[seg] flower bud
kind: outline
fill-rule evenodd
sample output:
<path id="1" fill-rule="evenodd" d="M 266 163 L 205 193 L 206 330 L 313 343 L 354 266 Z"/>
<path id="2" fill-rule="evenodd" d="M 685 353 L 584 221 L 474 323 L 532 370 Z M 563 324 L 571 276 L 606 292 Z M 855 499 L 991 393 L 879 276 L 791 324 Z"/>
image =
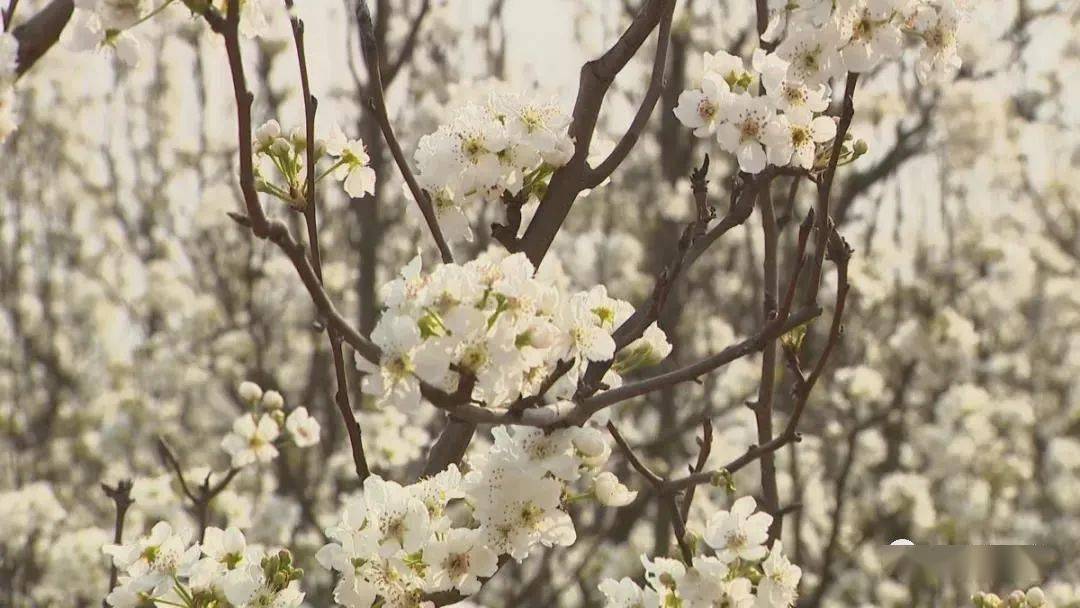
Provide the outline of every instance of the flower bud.
<path id="1" fill-rule="evenodd" d="M 612 507 L 622 507 L 632 502 L 637 495 L 637 491 L 632 491 L 622 484 L 614 474 L 605 471 L 596 476 L 594 483 L 594 491 L 597 499 L 602 505 Z"/>
<path id="2" fill-rule="evenodd" d="M 272 154 L 278 156 L 287 156 L 291 150 L 289 142 L 283 138 L 279 138 L 274 140 L 269 149 Z"/>
<path id="3" fill-rule="evenodd" d="M 1025 597 L 1028 604 L 1031 608 L 1038 608 L 1042 606 L 1046 603 L 1045 595 L 1042 589 L 1038 587 L 1033 587 L 1026 592 Z"/>
<path id="4" fill-rule="evenodd" d="M 238 390 L 239 396 L 250 405 L 253 405 L 261 399 L 263 395 L 263 391 L 255 382 L 245 381 L 239 385 Z"/>
<path id="5" fill-rule="evenodd" d="M 589 432 L 578 432 L 573 439 L 573 443 L 576 449 L 582 454 L 587 457 L 592 458 L 602 455 L 605 451 L 606 445 L 599 433 Z"/>
<path id="6" fill-rule="evenodd" d="M 272 390 L 265 392 L 262 396 L 262 406 L 269 410 L 276 410 L 281 409 L 284 405 L 284 400 L 282 396 L 279 392 Z"/>

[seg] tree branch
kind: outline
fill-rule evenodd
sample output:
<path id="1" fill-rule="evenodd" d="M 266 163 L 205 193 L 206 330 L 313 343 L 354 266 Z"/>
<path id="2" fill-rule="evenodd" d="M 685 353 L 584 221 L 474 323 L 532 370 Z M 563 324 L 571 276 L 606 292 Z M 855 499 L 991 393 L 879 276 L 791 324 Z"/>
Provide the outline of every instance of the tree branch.
<path id="1" fill-rule="evenodd" d="M 830 201 L 834 178 L 843 144 L 854 115 L 853 98 L 859 75 L 855 73 L 849 73 L 847 77 L 841 112 L 836 135 L 827 167 L 818 184 L 818 197 L 816 205 L 817 223 L 817 233 L 814 262 L 811 267 L 811 274 L 805 295 L 804 304 L 816 302 L 819 288 L 824 258 L 831 232 Z"/>
<path id="2" fill-rule="evenodd" d="M 19 43 L 17 61 L 16 78 L 21 77 L 57 42 L 62 32 L 70 20 L 74 9 L 73 0 L 53 0 L 49 4 L 24 23 L 13 29 L 12 33 Z M 5 14 L 5 27 L 11 27 L 7 20 L 12 17 Z"/>
<path id="3" fill-rule="evenodd" d="M 657 44 L 650 80 L 644 97 L 628 129 L 604 161 L 588 173 L 587 180 L 588 188 L 596 187 L 611 175 L 614 171 L 625 159 L 636 144 L 655 108 L 665 84 L 665 72 L 675 3 L 673 1 L 665 11 L 659 25 Z"/>
<path id="4" fill-rule="evenodd" d="M 102 482 L 101 488 L 108 497 L 113 500 L 115 508 L 114 537 L 113 544 L 122 544 L 126 514 L 129 508 L 135 501 L 130 497 L 133 486 L 132 480 L 119 480 L 112 488 Z M 106 596 L 112 593 L 118 582 L 119 571 L 114 561 L 111 559 L 109 585 Z M 108 601 L 103 599 L 102 606 L 108 608 Z"/>
<path id="5" fill-rule="evenodd" d="M 366 0 L 357 0 L 356 15 L 359 26 L 361 48 L 369 76 L 369 81 L 366 91 L 369 95 L 367 105 L 372 111 L 395 161 L 429 228 L 439 250 L 444 263 L 453 263 L 453 255 L 439 227 L 431 200 L 419 185 L 406 159 L 394 132 L 386 107 L 384 85 L 381 73 L 380 53 L 369 8 Z"/>
<path id="6" fill-rule="evenodd" d="M 316 156 L 315 125 L 318 102 L 311 92 L 304 40 L 304 24 L 293 12 L 293 0 L 284 0 L 290 19 L 298 61 L 298 65 L 304 102 L 306 137 L 306 178 L 304 218 L 306 223 L 313 270 L 318 282 L 322 285 L 322 268 L 317 218 L 316 191 Z M 336 389 L 334 401 L 343 420 L 349 440 L 356 473 L 362 483 L 371 473 L 364 453 L 362 433 L 350 403 L 345 363 L 341 344 L 342 339 L 333 325 L 327 323 L 326 330 L 331 349 L 335 373 Z"/>
<path id="7" fill-rule="evenodd" d="M 763 297 L 762 310 L 764 320 L 770 320 L 778 315 L 779 266 L 778 257 L 778 230 L 770 188 L 768 184 L 759 191 L 758 205 L 761 212 L 764 248 L 763 265 Z M 777 347 L 776 340 L 770 340 L 764 345 L 761 366 L 761 374 L 757 401 L 753 406 L 757 430 L 757 440 L 761 445 L 771 441 L 773 433 L 773 404 L 776 380 Z M 774 454 L 770 452 L 762 454 L 760 472 L 764 510 L 774 515 L 779 509 L 779 498 Z M 775 517 L 770 528 L 769 546 L 779 530 Z"/>
<path id="8" fill-rule="evenodd" d="M 240 471 L 240 468 L 231 467 L 220 481 L 215 484 L 210 483 L 213 471 L 209 472 L 201 484 L 193 490 L 187 482 L 177 458 L 163 437 L 158 437 L 157 445 L 159 454 L 163 462 L 173 470 L 177 476 L 184 494 L 191 502 L 194 513 L 199 525 L 198 542 L 203 542 L 206 529 L 209 524 L 209 507 L 212 500 L 225 490 Z"/>
<path id="9" fill-rule="evenodd" d="M 588 185 L 587 157 L 603 100 L 618 73 L 625 67 L 676 0 L 648 0 L 615 44 L 600 57 L 583 65 L 580 73 L 578 94 L 573 111 L 569 134 L 575 142 L 575 151 L 570 161 L 553 173 L 548 189 L 522 239 L 522 249 L 535 266 L 539 265 L 554 239 L 576 198 Z"/>

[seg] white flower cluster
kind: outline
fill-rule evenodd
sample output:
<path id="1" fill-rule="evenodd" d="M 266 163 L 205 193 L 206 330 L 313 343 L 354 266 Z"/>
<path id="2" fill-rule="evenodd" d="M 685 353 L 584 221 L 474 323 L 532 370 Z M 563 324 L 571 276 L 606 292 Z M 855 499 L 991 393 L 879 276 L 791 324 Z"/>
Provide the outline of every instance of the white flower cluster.
<path id="1" fill-rule="evenodd" d="M 176 532 L 168 522 L 158 522 L 149 534 L 128 545 L 107 544 L 103 549 L 122 574 L 118 585 L 106 598 L 109 605 L 118 608 L 132 608 L 145 605 L 148 600 L 158 605 L 193 606 L 228 605 L 237 608 L 251 608 L 272 606 L 276 608 L 298 608 L 305 597 L 298 582 L 304 571 L 293 567 L 291 554 L 285 550 L 270 554 L 259 546 L 247 545 L 243 532 L 234 527 L 224 530 L 212 527 L 206 529 L 203 542 L 191 544 L 188 532 Z"/>
<path id="2" fill-rule="evenodd" d="M 456 466 L 406 487 L 373 475 L 366 480 L 361 494 L 346 501 L 339 524 L 326 532 L 335 541 L 322 547 L 316 556 L 320 564 L 341 574 L 334 596 L 337 603 L 352 608 L 417 606 L 428 594 L 451 591 L 467 596 L 479 590 L 482 580 L 496 573 L 501 555 L 523 561 L 536 546 L 568 546 L 576 540 L 574 525 L 564 507 L 567 502 L 593 497 L 606 506 L 624 506 L 636 496 L 609 473 L 598 471 L 612 453 L 601 432 L 594 428 L 569 428 L 546 434 L 538 429 L 496 427 L 493 431 L 494 445 L 485 455 L 471 463 L 472 470 L 463 477 Z M 570 486 L 581 481 L 593 489 L 574 495 Z"/>
<path id="3" fill-rule="evenodd" d="M 257 162 L 256 167 L 256 189 L 271 194 L 296 207 L 303 208 L 306 203 L 307 173 L 307 137 L 303 129 L 297 128 L 287 135 L 283 134 L 280 124 L 275 120 L 269 120 L 255 130 L 253 148 Z M 338 126 L 334 124 L 329 135 L 315 140 L 315 164 L 327 157 L 333 162 L 316 174 L 316 184 L 328 175 L 343 182 L 346 192 L 353 197 L 360 197 L 374 192 L 376 177 L 374 170 L 369 166 L 370 160 L 362 140 L 349 140 Z M 263 165 L 271 165 L 282 183 L 266 177 L 266 169 Z"/>
<path id="4" fill-rule="evenodd" d="M 235 419 L 231 432 L 224 437 L 221 443 L 223 449 L 231 456 L 232 466 L 238 468 L 257 462 L 270 462 L 280 454 L 276 443 L 284 429 L 289 439 L 298 447 L 305 448 L 317 444 L 320 438 L 320 426 L 317 420 L 311 416 L 305 407 L 294 408 L 287 415 L 284 411 L 284 400 L 278 391 L 264 391 L 253 382 L 242 382 L 238 389 L 240 396 L 252 409 Z"/>
<path id="5" fill-rule="evenodd" d="M 731 510 L 718 512 L 707 523 L 704 540 L 715 551 L 714 555 L 695 556 L 691 567 L 675 559 L 642 557 L 647 585 L 643 589 L 628 577 L 620 580 L 607 579 L 598 586 L 607 600 L 606 606 L 610 608 L 656 608 L 674 606 L 685 608 L 710 608 L 717 606 L 736 608 L 786 608 L 794 604 L 802 571 L 784 557 L 782 545 L 778 540 L 769 551 L 765 545 L 772 516 L 762 512 L 755 513 L 756 503 L 752 497 L 742 497 L 733 504 Z"/>
<path id="6" fill-rule="evenodd" d="M 73 34 L 69 42 L 74 50 L 112 50 L 123 63 L 133 67 L 138 65 L 142 54 L 142 42 L 131 30 L 158 16 L 174 5 L 184 4 L 194 13 L 199 11 L 208 3 L 204 0 L 74 0 L 74 5 L 79 11 L 73 25 Z M 239 4 L 241 8 L 240 30 L 247 36 L 256 36 L 265 31 L 269 23 L 270 12 L 267 0 L 242 0 Z M 227 14 L 227 0 L 210 0 L 209 4 L 222 15 Z"/>
<path id="7" fill-rule="evenodd" d="M 534 196 L 541 194 L 553 169 L 564 165 L 573 154 L 573 143 L 566 132 L 571 117 L 556 104 L 537 102 L 523 95 L 493 93 L 484 104 L 471 103 L 455 114 L 453 121 L 421 139 L 415 157 L 419 170 L 418 181 L 431 195 L 438 219 L 447 239 L 451 241 L 472 240 L 471 228 L 463 209 L 465 205 L 482 202 L 499 203 L 505 194 Z"/>
<path id="8" fill-rule="evenodd" d="M 918 74 L 924 81 L 935 75 L 947 75 L 959 68 L 960 62 L 957 52 L 957 30 L 960 19 L 959 0 L 812 0 L 796 4 L 792 3 L 774 18 L 764 38 L 771 40 L 781 37 L 776 53 L 792 64 L 792 76 L 811 85 L 824 83 L 831 77 L 842 77 L 845 72 L 864 73 L 872 70 L 884 61 L 898 58 L 903 50 L 905 33 L 921 42 Z"/>
<path id="9" fill-rule="evenodd" d="M 835 120 L 822 114 L 828 108 L 832 95 L 829 81 L 848 72 L 861 73 L 871 70 L 884 60 L 898 57 L 902 49 L 905 31 L 925 41 L 917 69 L 921 78 L 959 68 L 955 34 L 959 19 L 955 0 L 842 0 L 838 2 L 814 2 L 785 10 L 787 32 L 772 54 L 758 48 L 748 69 L 742 59 L 724 52 L 706 53 L 699 87 L 681 92 L 674 114 L 699 137 L 715 136 L 723 150 L 736 155 L 741 171 L 758 174 L 769 164 L 779 167 L 791 166 L 809 170 L 828 159 L 824 145 L 836 136 Z M 848 150 L 846 142 L 842 155 L 849 160 L 866 150 L 857 142 Z"/>
<path id="10" fill-rule="evenodd" d="M 13 88 L 18 66 L 18 41 L 12 33 L 0 32 L 0 144 L 17 128 L 14 115 L 14 93 Z"/>
<path id="11" fill-rule="evenodd" d="M 705 55 L 705 71 L 698 89 L 682 91 L 674 112 L 676 117 L 698 137 L 715 136 L 723 149 L 736 155 L 741 170 L 750 173 L 760 173 L 769 164 L 781 167 L 789 165 L 811 170 L 818 157 L 819 145 L 832 140 L 836 134 L 836 123 L 832 118 L 819 115 L 827 109 L 829 91 L 825 84 L 808 84 L 793 77 L 790 65 L 776 54 L 768 55 L 759 49 L 754 55 L 752 69 L 748 69 L 740 58 L 723 52 Z M 756 94 L 758 81 L 764 84 L 765 95 Z"/>
<path id="12" fill-rule="evenodd" d="M 59 502 L 50 486 L 47 482 L 34 482 L 16 490 L 0 492 L 0 540 L 0 548 L 6 545 L 17 546 L 28 541 L 39 533 L 49 529 L 66 518 L 67 512 Z"/>
<path id="13" fill-rule="evenodd" d="M 1048 602 L 1045 592 L 1039 587 L 1033 587 L 1025 591 L 1016 589 L 1003 599 L 994 593 L 978 592 L 972 598 L 972 603 L 975 608 L 1053 608 L 1053 604 Z"/>
<path id="14" fill-rule="evenodd" d="M 523 253 L 509 255 L 494 249 L 463 265 L 443 264 L 427 275 L 421 274 L 420 257 L 415 258 L 397 278 L 382 287 L 382 298 L 388 307 L 370 336 L 383 351 L 379 366 L 357 356 L 357 367 L 368 374 L 363 381 L 363 391 L 376 397 L 379 404 L 411 409 L 421 402 L 421 382 L 451 394 L 472 383 L 468 397 L 491 408 L 507 406 L 518 398 L 539 396 L 548 401 L 568 400 L 576 390 L 577 380 L 587 362 L 611 360 L 615 355 L 614 330 L 634 312 L 630 303 L 609 297 L 602 285 L 585 292 L 564 294 L 552 283 L 534 276 L 534 267 Z M 633 358 L 620 357 L 618 369 L 623 373 L 642 365 L 656 363 L 672 350 L 662 331 L 654 327 L 624 351 Z M 537 395 L 562 360 L 572 365 L 543 395 Z M 612 370 L 604 380 L 611 387 L 621 383 L 619 373 Z"/>

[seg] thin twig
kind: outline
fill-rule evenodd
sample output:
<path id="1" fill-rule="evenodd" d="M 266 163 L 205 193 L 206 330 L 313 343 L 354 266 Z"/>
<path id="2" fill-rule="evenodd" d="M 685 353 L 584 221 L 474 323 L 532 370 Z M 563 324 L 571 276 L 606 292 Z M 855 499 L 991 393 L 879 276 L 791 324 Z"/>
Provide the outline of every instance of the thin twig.
<path id="1" fill-rule="evenodd" d="M 816 302 L 821 280 L 822 269 L 827 246 L 831 231 L 830 200 L 835 175 L 843 145 L 854 115 L 853 99 L 859 75 L 855 73 L 849 73 L 846 82 L 840 117 L 828 164 L 818 183 L 818 197 L 816 205 L 817 234 L 814 262 L 811 267 L 810 279 L 806 289 L 804 303 Z"/>
<path id="2" fill-rule="evenodd" d="M 103 482 L 100 487 L 108 497 L 113 500 L 115 508 L 114 537 L 113 544 L 120 545 L 123 541 L 123 533 L 126 515 L 129 508 L 134 502 L 131 496 L 133 485 L 132 480 L 119 480 L 112 488 Z M 114 590 L 118 582 L 119 572 L 114 560 L 111 560 L 109 585 L 106 597 Z M 102 606 L 107 608 L 108 604 L 107 599 L 103 599 Z"/>
<path id="3" fill-rule="evenodd" d="M 588 173 L 587 180 L 588 187 L 596 187 L 611 175 L 626 158 L 642 134 L 650 118 L 661 95 L 665 82 L 665 73 L 675 2 L 671 2 L 665 11 L 659 25 L 657 43 L 649 84 L 644 97 L 629 127 L 607 157 L 595 168 Z"/>
<path id="4" fill-rule="evenodd" d="M 453 255 L 440 229 L 430 197 L 421 188 L 408 164 L 392 126 L 387 110 L 385 98 L 384 83 L 382 78 L 380 52 L 367 0 L 357 0 L 356 14 L 360 32 L 360 44 L 369 77 L 369 81 L 365 92 L 369 95 L 367 105 L 372 111 L 398 168 L 419 208 L 439 250 L 444 263 L 454 263 Z"/>
<path id="5" fill-rule="evenodd" d="M 521 249 L 535 266 L 539 266 L 577 197 L 588 185 L 590 172 L 587 165 L 587 158 L 605 96 L 618 74 L 622 71 L 677 0 L 646 0 L 641 9 L 617 41 L 601 57 L 584 63 L 580 72 L 578 92 L 568 133 L 575 143 L 574 153 L 569 162 L 553 174 L 546 192 L 522 239 Z"/>
<path id="6" fill-rule="evenodd" d="M 713 437 L 713 427 L 711 421 L 706 417 L 702 422 L 702 429 L 703 435 L 698 441 L 698 458 L 694 465 L 689 466 L 689 470 L 690 474 L 698 473 L 704 470 L 706 464 L 711 453 Z M 683 498 L 682 507 L 682 518 L 685 522 L 688 518 L 695 492 L 696 486 L 691 486 L 686 492 Z"/>
<path id="7" fill-rule="evenodd" d="M 759 192 L 758 205 L 761 212 L 764 248 L 763 263 L 763 319 L 768 320 L 776 317 L 778 313 L 779 268 L 778 255 L 778 232 L 770 186 L 766 185 Z M 757 441 L 764 445 L 773 439 L 773 405 L 776 381 L 777 347 L 776 340 L 770 340 L 764 345 L 761 366 L 761 373 L 757 400 L 753 407 L 757 431 Z M 761 455 L 760 473 L 764 511 L 774 515 L 780 506 L 774 454 L 769 452 Z M 774 518 L 770 531 L 770 546 L 777 528 L 777 519 Z"/>
<path id="8" fill-rule="evenodd" d="M 173 469 L 179 481 L 183 493 L 189 500 L 199 526 L 197 540 L 201 543 L 204 539 L 205 532 L 209 524 L 209 507 L 214 498 L 224 491 L 242 469 L 232 466 L 217 483 L 211 485 L 212 471 L 208 472 L 202 483 L 194 489 L 188 484 L 180 463 L 171 448 L 163 437 L 158 437 L 157 442 L 159 456 L 166 465 Z"/>
<path id="9" fill-rule="evenodd" d="M 293 0 L 284 0 L 288 11 L 296 49 L 302 92 L 304 99 L 307 153 L 306 158 L 307 169 L 305 194 L 306 202 L 303 215 L 306 223 L 313 270 L 318 281 L 322 284 L 322 267 L 317 218 L 316 189 L 316 151 L 315 125 L 318 102 L 311 92 L 305 48 L 304 24 L 293 12 Z M 349 440 L 356 473 L 361 483 L 371 474 L 363 448 L 362 433 L 349 399 L 348 384 L 340 335 L 333 325 L 327 324 L 326 329 L 334 364 L 336 387 L 334 399 L 345 426 Z"/>

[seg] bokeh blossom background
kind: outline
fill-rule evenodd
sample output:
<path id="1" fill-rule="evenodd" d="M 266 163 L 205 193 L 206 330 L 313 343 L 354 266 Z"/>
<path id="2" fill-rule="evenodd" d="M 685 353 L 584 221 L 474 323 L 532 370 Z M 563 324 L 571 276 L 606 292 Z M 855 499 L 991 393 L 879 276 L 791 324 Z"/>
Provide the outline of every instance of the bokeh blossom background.
<path id="1" fill-rule="evenodd" d="M 0 151 L 0 606 L 98 606 L 108 589 L 115 504 L 100 485 L 133 480 L 124 540 L 198 525 L 242 528 L 249 544 L 289 548 L 303 573 L 304 605 L 329 606 L 338 577 L 315 558 L 342 517 L 343 498 L 361 489 L 335 399 L 334 356 L 310 299 L 286 256 L 226 215 L 244 208 L 236 179 L 237 114 L 222 40 L 176 1 L 115 49 L 82 51 L 89 12 L 80 7 L 60 43 L 19 79 L 7 107 L 15 127 Z M 966 606 L 973 588 L 1005 594 L 1037 584 L 1056 607 L 1080 605 L 1080 59 L 1080 6 L 1073 0 L 969 0 L 958 32 L 960 71 L 932 82 L 917 78 L 917 53 L 880 65 L 860 78 L 851 131 L 867 150 L 837 172 L 831 214 L 854 251 L 842 339 L 800 422 L 801 438 L 775 453 L 785 554 L 801 568 L 798 607 Z M 696 213 L 689 174 L 709 153 L 712 200 L 722 215 L 739 163 L 711 137 L 698 138 L 674 115 L 682 91 L 696 88 L 705 70 L 703 53 L 724 50 L 749 59 L 756 45 L 755 4 L 747 0 L 679 0 L 673 16 L 665 86 L 640 140 L 616 173 L 577 201 L 537 275 L 573 293 L 604 285 L 611 296 L 636 305 L 645 301 Z M 418 0 L 386 0 L 381 43 L 400 64 L 387 88 L 387 105 L 406 156 L 412 162 L 423 138 L 491 95 L 523 90 L 568 113 L 576 95 L 580 65 L 609 48 L 635 14 L 635 0 L 434 0 L 410 43 Z M 320 188 L 323 285 L 345 318 L 366 336 L 375 329 L 390 292 L 380 289 L 420 254 L 427 272 L 440 258 L 360 92 L 367 81 L 351 2 L 299 0 L 320 134 L 339 127 L 347 148 L 362 139 L 374 177 Z M 626 459 L 606 454 L 611 508 L 588 501 L 568 507 L 578 538 L 507 564 L 469 601 L 476 606 L 602 606 L 601 580 L 641 577 L 640 555 L 675 555 L 669 515 Z M 699 455 L 702 420 L 712 422 L 707 471 L 725 465 L 757 441 L 754 411 L 762 364 L 756 353 L 699 378 L 627 401 L 611 412 L 625 439 L 653 470 L 678 477 Z M 755 333 L 761 322 L 761 222 L 756 214 L 709 249 L 671 292 L 657 323 L 674 349 L 653 371 L 673 370 Z M 360 390 L 361 376 L 347 347 L 351 396 L 372 471 L 403 484 L 416 478 L 447 417 L 436 407 L 385 408 Z M 258 37 L 243 39 L 254 127 L 275 118 L 284 134 L 304 125 L 304 106 L 287 12 L 274 4 Z M 1038 544 L 1054 555 L 1033 570 L 971 573 L 942 581 L 931 568 L 895 569 L 878 549 L 898 537 L 922 544 Z M 609 91 L 590 152 L 602 160 L 630 124 L 650 76 L 655 38 L 650 38 Z M 776 194 L 784 264 L 815 193 L 806 187 Z M 724 486 L 699 487 L 685 525 L 692 535 L 707 538 L 710 518 L 736 508 Z M 463 262 L 499 245 L 489 229 L 500 210 L 486 202 L 462 216 L 474 238 L 453 244 Z M 239 462 L 245 466 L 200 514 L 185 493 Z M 756 462 L 731 477 L 737 496 L 761 494 Z M 496 439 L 484 427 L 463 460 L 480 468 Z M 269 196 L 263 206 L 301 234 L 301 215 Z M 253 402 L 281 415 L 236 426 Z M 20 0 L 15 25 L 47 2 Z M 794 398 L 778 388 L 776 411 L 789 414 Z"/>

